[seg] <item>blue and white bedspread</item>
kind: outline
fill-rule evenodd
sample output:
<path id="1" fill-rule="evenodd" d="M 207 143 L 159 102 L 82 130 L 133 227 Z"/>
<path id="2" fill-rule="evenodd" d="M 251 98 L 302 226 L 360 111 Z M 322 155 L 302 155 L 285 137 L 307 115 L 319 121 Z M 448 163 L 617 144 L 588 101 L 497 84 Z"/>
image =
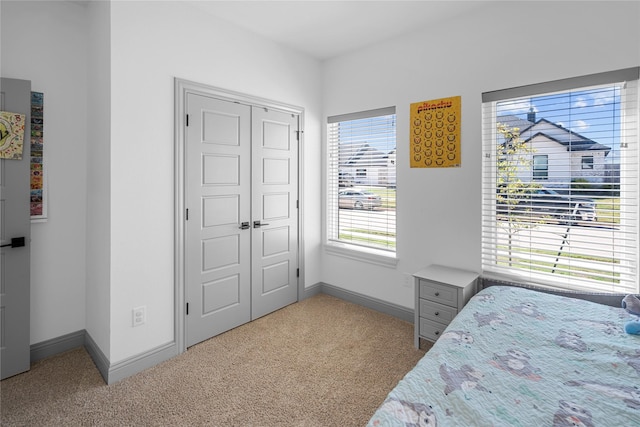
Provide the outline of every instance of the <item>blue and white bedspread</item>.
<path id="1" fill-rule="evenodd" d="M 640 336 L 624 333 L 624 323 L 634 317 L 622 309 L 515 287 L 494 286 L 479 292 L 457 316 L 430 350 L 392 391 L 370 420 L 368 426 L 635 426 L 640 426 Z"/>

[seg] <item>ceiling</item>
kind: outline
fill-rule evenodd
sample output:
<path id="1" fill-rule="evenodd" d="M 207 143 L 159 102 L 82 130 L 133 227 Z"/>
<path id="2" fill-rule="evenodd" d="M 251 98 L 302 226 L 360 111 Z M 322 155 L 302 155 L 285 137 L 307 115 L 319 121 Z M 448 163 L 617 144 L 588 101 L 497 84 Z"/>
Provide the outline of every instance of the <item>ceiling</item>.
<path id="1" fill-rule="evenodd" d="M 415 31 L 469 12 L 486 5 L 487 1 L 479 0 L 465 1 L 459 0 L 437 1 L 429 0 L 397 1 L 337 1 L 333 0 L 317 1 L 300 0 L 296 1 L 222 1 L 190 0 L 189 3 L 201 10 L 278 43 L 321 60 L 327 59 L 411 32 Z"/>

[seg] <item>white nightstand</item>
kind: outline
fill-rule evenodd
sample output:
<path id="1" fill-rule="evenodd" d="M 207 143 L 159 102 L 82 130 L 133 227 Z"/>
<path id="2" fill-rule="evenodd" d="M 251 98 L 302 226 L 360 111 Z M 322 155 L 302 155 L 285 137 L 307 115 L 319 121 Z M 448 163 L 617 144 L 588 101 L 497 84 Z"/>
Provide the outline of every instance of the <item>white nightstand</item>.
<path id="1" fill-rule="evenodd" d="M 414 344 L 419 349 L 420 337 L 435 342 L 447 326 L 475 293 L 478 274 L 473 272 L 437 265 L 431 265 L 414 274 L 415 296 Z"/>

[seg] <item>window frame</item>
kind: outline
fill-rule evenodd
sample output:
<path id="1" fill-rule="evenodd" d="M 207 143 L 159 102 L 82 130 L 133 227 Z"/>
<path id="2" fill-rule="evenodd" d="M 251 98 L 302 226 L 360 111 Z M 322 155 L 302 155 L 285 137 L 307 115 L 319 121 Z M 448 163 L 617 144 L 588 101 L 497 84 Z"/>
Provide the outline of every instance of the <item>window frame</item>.
<path id="1" fill-rule="evenodd" d="M 326 253 L 382 266 L 395 268 L 397 264 L 397 246 L 392 250 L 371 246 L 356 244 L 340 239 L 338 235 L 339 227 L 338 215 L 340 211 L 337 194 L 339 190 L 344 190 L 344 187 L 340 187 L 340 181 L 345 179 L 346 172 L 340 170 L 338 148 L 332 144 L 338 144 L 332 138 L 331 126 L 341 122 L 348 122 L 363 119 L 373 119 L 378 117 L 393 116 L 393 146 L 388 149 L 395 151 L 397 144 L 397 125 L 396 106 L 326 117 L 326 127 L 327 131 L 326 144 L 326 171 L 325 214 L 324 226 L 325 230 L 324 247 Z M 368 176 L 367 168 L 359 167 L 353 169 L 352 175 L 354 180 Z M 397 238 L 397 226 L 393 227 L 394 238 Z M 397 177 L 395 167 L 392 173 Z M 394 191 L 397 182 L 394 177 Z M 384 177 L 388 177 L 389 169 Z"/>
<path id="2" fill-rule="evenodd" d="M 640 198 L 637 179 L 640 167 L 638 134 L 640 130 L 640 87 L 640 66 L 626 69 L 495 91 L 482 94 L 483 141 L 482 190 L 482 270 L 485 277 L 562 289 L 582 291 L 639 293 L 640 289 L 638 282 L 640 264 L 638 242 L 640 235 L 638 224 L 638 202 Z M 620 265 L 610 268 L 619 269 L 618 284 L 596 284 L 583 278 L 550 277 L 549 273 L 541 273 L 531 268 L 519 270 L 517 266 L 500 266 L 497 260 L 501 250 L 497 245 L 501 241 L 496 237 L 498 232 L 498 218 L 496 188 L 497 165 L 500 160 L 496 151 L 498 131 L 496 127 L 498 120 L 497 103 L 503 101 L 518 101 L 522 98 L 540 97 L 563 92 L 587 90 L 599 86 L 618 86 L 630 91 L 620 89 L 620 144 L 621 166 L 619 190 L 626 198 L 620 200 L 620 227 L 625 251 L 630 251 L 615 259 Z M 531 249 L 538 249 L 535 244 L 529 243 Z"/>
<path id="3" fill-rule="evenodd" d="M 593 170 L 594 168 L 594 156 L 592 155 L 583 155 L 581 158 L 581 169 L 586 170 Z M 590 160 L 590 162 L 585 162 L 585 160 Z"/>
<path id="4" fill-rule="evenodd" d="M 545 154 L 546 155 L 532 155 L 533 160 L 532 165 L 532 179 L 541 181 L 544 180 L 548 180 L 549 170 L 549 156 Z M 535 159 L 541 159 L 543 158 L 545 159 L 543 168 L 536 167 L 540 165 Z"/>

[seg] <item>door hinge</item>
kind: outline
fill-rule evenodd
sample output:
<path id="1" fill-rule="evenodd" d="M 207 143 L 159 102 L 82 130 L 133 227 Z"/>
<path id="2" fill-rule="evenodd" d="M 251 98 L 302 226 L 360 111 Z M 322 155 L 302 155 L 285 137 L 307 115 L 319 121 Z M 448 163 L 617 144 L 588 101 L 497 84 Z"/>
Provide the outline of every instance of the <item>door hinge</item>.
<path id="1" fill-rule="evenodd" d="M 296 132 L 297 141 L 300 141 L 300 134 L 304 132 L 304 131 L 299 130 L 294 132 Z"/>
<path id="2" fill-rule="evenodd" d="M 296 208 L 299 209 L 299 200 L 296 200 Z"/>
<path id="3" fill-rule="evenodd" d="M 185 220 L 187 220 L 188 222 L 189 216 L 189 209 L 186 209 Z"/>
<path id="4" fill-rule="evenodd" d="M 187 301 L 186 306 L 186 315 L 189 315 L 189 304 Z"/>
<path id="5" fill-rule="evenodd" d="M 296 277 L 299 277 L 299 268 L 297 268 L 296 273 Z"/>
<path id="6" fill-rule="evenodd" d="M 188 128 L 189 124 L 189 114 L 186 114 L 186 125 Z"/>

